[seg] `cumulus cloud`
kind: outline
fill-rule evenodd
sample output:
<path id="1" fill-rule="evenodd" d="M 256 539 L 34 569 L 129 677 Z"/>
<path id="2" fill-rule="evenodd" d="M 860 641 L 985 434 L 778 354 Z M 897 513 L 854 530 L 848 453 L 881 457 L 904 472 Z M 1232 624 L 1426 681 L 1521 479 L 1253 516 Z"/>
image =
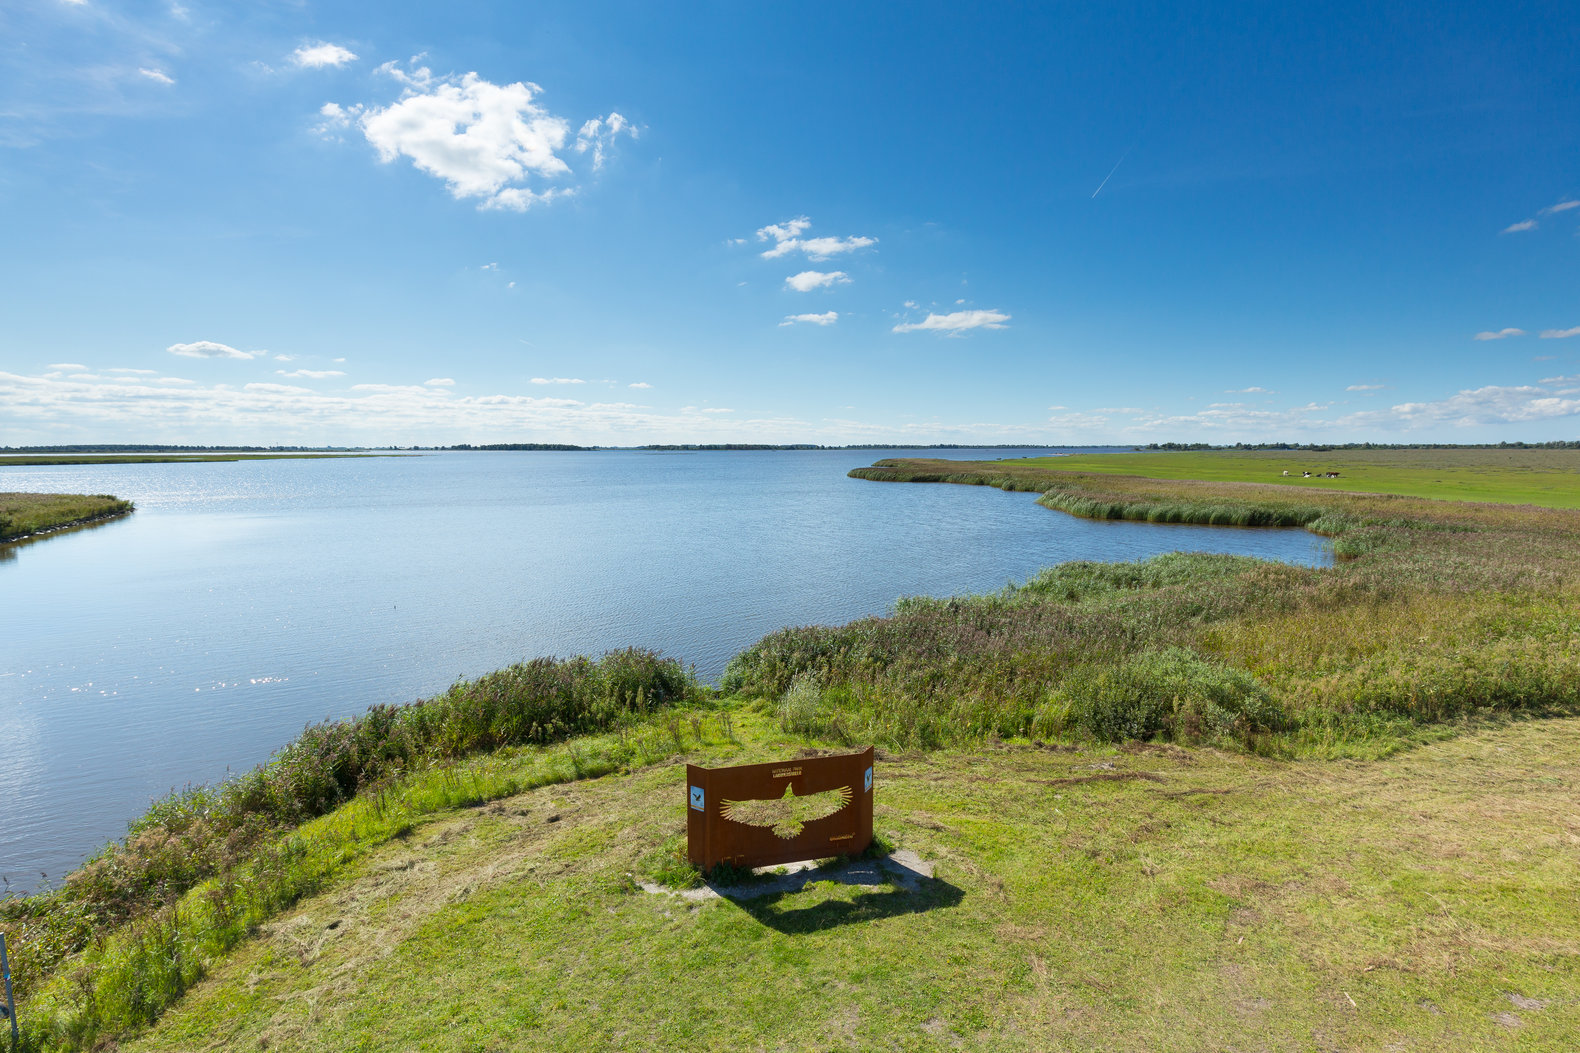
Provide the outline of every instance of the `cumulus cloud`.
<path id="1" fill-rule="evenodd" d="M 291 62 L 301 68 L 315 68 L 338 67 L 357 60 L 358 56 L 347 48 L 333 43 L 319 42 L 298 47 L 291 55 Z"/>
<path id="2" fill-rule="evenodd" d="M 789 315 L 780 323 L 781 327 L 791 326 L 801 322 L 820 326 L 829 326 L 836 323 L 839 316 L 838 312 L 832 310 L 821 313 L 808 313 Z"/>
<path id="3" fill-rule="evenodd" d="M 836 284 L 848 284 L 851 279 L 844 271 L 822 272 L 807 270 L 786 278 L 786 285 L 799 292 L 806 292 L 819 288 L 829 287 Z"/>
<path id="4" fill-rule="evenodd" d="M 1517 222 L 1503 229 L 1501 233 L 1506 234 L 1529 231 L 1535 229 L 1538 224 L 1534 219 L 1528 219 L 1523 221 Z"/>
<path id="5" fill-rule="evenodd" d="M 1540 338 L 1545 339 L 1563 339 L 1580 335 L 1580 326 L 1564 329 L 1553 329 L 1543 330 L 1540 334 Z"/>
<path id="6" fill-rule="evenodd" d="M 1392 407 L 1392 414 L 1407 426 L 1442 424 L 1463 427 L 1477 425 L 1522 423 L 1580 414 L 1580 399 L 1563 397 L 1542 387 L 1526 386 L 1491 386 L 1461 391 L 1453 396 L 1435 401 L 1403 403 Z"/>
<path id="7" fill-rule="evenodd" d="M 387 62 L 378 69 L 402 85 L 402 97 L 390 106 L 322 112 L 327 121 L 354 120 L 385 164 L 405 156 L 417 168 L 444 181 L 455 199 L 479 199 L 479 208 L 517 211 L 574 192 L 565 186 L 536 189 L 526 185 L 530 180 L 562 180 L 572 173 L 558 152 L 566 147 L 570 126 L 566 120 L 549 112 L 536 101 L 543 89 L 530 82 L 495 84 L 474 73 L 436 78 L 427 67 L 402 68 Z M 619 132 L 611 131 L 611 118 L 599 118 L 588 143 L 595 153 L 595 165 L 602 159 L 599 150 Z M 634 134 L 635 130 L 621 117 L 619 131 Z"/>
<path id="8" fill-rule="evenodd" d="M 640 389 L 644 390 L 653 388 L 651 384 L 646 382 L 639 381 L 637 382 L 633 382 L 627 385 L 630 389 Z"/>
<path id="9" fill-rule="evenodd" d="M 142 67 L 137 71 L 141 76 L 159 83 L 167 85 L 173 85 L 175 80 L 163 71 L 157 68 Z"/>
<path id="10" fill-rule="evenodd" d="M 455 383 L 454 378 L 433 378 L 425 381 L 425 385 L 429 387 L 453 387 Z"/>
<path id="11" fill-rule="evenodd" d="M 955 335 L 977 328 L 1002 329 L 1008 327 L 1004 324 L 1012 317 L 996 310 L 978 310 L 956 311 L 945 315 L 930 312 L 923 321 L 914 323 L 903 323 L 895 325 L 892 331 L 898 333 L 921 331 L 932 331 Z"/>
<path id="12" fill-rule="evenodd" d="M 84 371 L 88 368 L 86 365 L 78 363 L 56 363 L 48 366 L 47 368 L 53 371 L 72 372 L 80 372 Z"/>
<path id="13" fill-rule="evenodd" d="M 1525 331 L 1521 329 L 1512 327 L 1507 327 L 1497 331 L 1483 331 L 1475 334 L 1474 339 L 1480 341 L 1496 340 L 1525 335 Z"/>
<path id="14" fill-rule="evenodd" d="M 638 136 L 638 129 L 618 112 L 612 112 L 606 117 L 588 119 L 579 129 L 574 149 L 579 153 L 592 152 L 593 170 L 597 171 L 603 167 L 606 151 L 622 133 L 634 139 Z"/>
<path id="15" fill-rule="evenodd" d="M 569 378 L 557 377 L 553 378 L 533 377 L 529 382 L 535 385 L 553 385 L 574 384 L 578 385 L 587 383 L 586 379 L 576 378 Z"/>
<path id="16" fill-rule="evenodd" d="M 810 228 L 811 222 L 808 217 L 802 216 L 777 224 L 771 224 L 759 229 L 755 234 L 758 241 L 773 241 L 772 246 L 761 253 L 762 258 L 778 258 L 799 250 L 813 261 L 822 261 L 835 255 L 852 252 L 876 244 L 877 239 L 865 236 L 801 238 L 800 235 Z"/>
<path id="17" fill-rule="evenodd" d="M 275 370 L 278 375 L 286 377 L 317 379 L 346 376 L 345 372 L 337 370 L 316 370 L 301 368 L 293 371 Z"/>
<path id="18" fill-rule="evenodd" d="M 247 360 L 267 354 L 263 351 L 243 351 L 224 344 L 206 340 L 189 343 L 177 343 L 168 347 L 167 352 L 178 356 L 194 358 L 217 358 Z"/>

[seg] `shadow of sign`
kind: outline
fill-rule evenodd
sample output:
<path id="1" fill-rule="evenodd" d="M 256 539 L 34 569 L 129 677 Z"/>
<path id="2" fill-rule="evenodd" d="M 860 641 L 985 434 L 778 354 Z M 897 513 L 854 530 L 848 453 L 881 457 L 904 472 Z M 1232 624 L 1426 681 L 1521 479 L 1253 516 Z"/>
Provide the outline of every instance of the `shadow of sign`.
<path id="1" fill-rule="evenodd" d="M 807 870 L 773 879 L 773 886 L 763 894 L 749 886 L 734 889 L 720 888 L 716 890 L 764 925 L 786 934 L 808 933 L 956 906 L 965 898 L 962 890 L 948 882 L 913 871 L 888 859 L 854 861 L 834 869 L 843 872 L 833 878 L 823 869 Z M 796 894 L 812 884 L 831 880 L 863 889 L 850 899 L 829 898 L 808 906 L 797 906 Z"/>
<path id="2" fill-rule="evenodd" d="M 706 872 L 721 862 L 744 868 L 770 866 L 802 860 L 859 855 L 872 841 L 873 749 L 869 747 L 860 753 L 710 769 L 687 764 L 688 859 Z"/>

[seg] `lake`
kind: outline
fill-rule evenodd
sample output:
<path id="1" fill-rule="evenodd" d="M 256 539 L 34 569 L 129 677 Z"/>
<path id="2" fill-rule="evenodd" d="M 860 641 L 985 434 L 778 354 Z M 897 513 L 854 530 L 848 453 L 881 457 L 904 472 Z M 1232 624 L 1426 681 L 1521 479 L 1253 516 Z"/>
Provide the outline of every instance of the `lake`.
<path id="1" fill-rule="evenodd" d="M 383 458 L 0 468 L 0 491 L 112 493 L 138 503 L 131 518 L 0 549 L 0 870 L 14 892 L 54 882 L 171 788 L 217 780 L 263 761 L 311 721 L 357 714 L 373 703 L 405 702 L 441 691 L 455 680 L 540 655 L 567 656 L 632 645 L 662 649 L 715 682 L 731 656 L 782 625 L 843 622 L 888 610 L 898 596 L 992 591 L 1050 564 L 1073 559 L 1132 560 L 1171 550 L 1233 552 L 1304 564 L 1328 562 L 1326 544 L 1309 532 L 1082 521 L 1035 505 L 1035 495 L 979 487 L 877 483 L 848 479 L 846 470 L 907 451 L 458 453 Z M 1021 455 L 1004 449 L 908 452 L 970 460 Z"/>

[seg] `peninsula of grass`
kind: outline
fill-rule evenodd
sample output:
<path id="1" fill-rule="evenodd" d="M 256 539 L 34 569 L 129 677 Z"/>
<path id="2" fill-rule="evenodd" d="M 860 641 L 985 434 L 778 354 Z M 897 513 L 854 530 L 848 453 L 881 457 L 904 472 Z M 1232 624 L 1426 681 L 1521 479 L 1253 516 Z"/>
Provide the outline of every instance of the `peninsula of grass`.
<path id="1" fill-rule="evenodd" d="M 1132 564 L 1068 563 L 988 596 L 901 599 L 888 616 L 776 631 L 734 658 L 716 692 L 647 652 L 528 665 L 460 685 L 440 698 L 314 728 L 256 773 L 165 800 L 58 889 L 0 903 L 0 922 L 11 939 L 27 1049 L 386 1049 L 755 1048 L 1054 1049 L 1575 1048 L 1580 1034 L 1580 886 L 1574 881 L 1580 746 L 1580 511 L 1053 470 L 1018 462 L 909 462 L 859 470 L 870 478 L 968 482 L 1041 492 L 1044 503 L 1102 519 L 1296 524 L 1325 533 L 1347 558 L 1317 569 L 1218 555 L 1174 554 Z M 685 884 L 683 763 L 745 762 L 876 742 L 879 837 L 938 863 L 937 879 L 914 892 L 827 885 L 741 904 L 639 892 L 643 879 Z"/>
<path id="2" fill-rule="evenodd" d="M 0 493 L 0 543 L 13 541 L 35 535 L 93 523 L 129 514 L 134 510 L 134 503 L 109 495 L 51 494 L 29 493 Z"/>

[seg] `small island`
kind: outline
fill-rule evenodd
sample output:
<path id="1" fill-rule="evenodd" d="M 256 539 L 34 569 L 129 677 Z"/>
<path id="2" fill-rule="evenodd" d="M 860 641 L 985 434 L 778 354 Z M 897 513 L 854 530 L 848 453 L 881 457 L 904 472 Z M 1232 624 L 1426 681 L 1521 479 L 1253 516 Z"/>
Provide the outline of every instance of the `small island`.
<path id="1" fill-rule="evenodd" d="M 134 503 L 111 495 L 56 494 L 39 493 L 0 493 L 0 543 L 7 543 L 33 536 L 98 522 L 126 515 L 134 510 Z"/>

